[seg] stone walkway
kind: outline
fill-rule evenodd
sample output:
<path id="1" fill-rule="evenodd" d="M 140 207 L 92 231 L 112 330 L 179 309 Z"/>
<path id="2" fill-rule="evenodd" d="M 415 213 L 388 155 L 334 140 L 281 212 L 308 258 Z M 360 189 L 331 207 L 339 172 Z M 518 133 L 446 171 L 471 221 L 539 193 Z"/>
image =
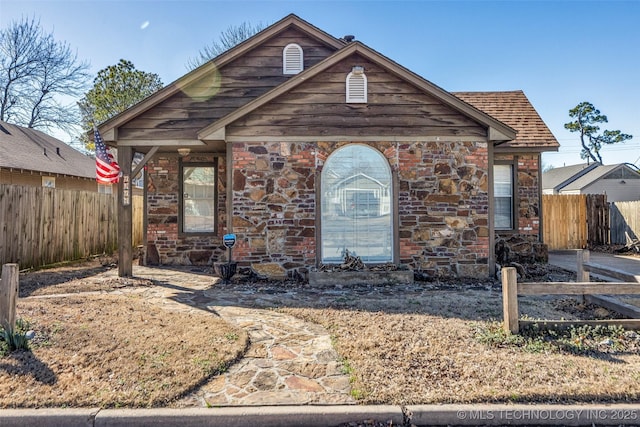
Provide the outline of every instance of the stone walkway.
<path id="1" fill-rule="evenodd" d="M 152 280 L 160 285 L 149 288 L 128 290 L 124 289 L 116 292 L 138 292 L 148 299 L 171 309 L 184 311 L 195 310 L 206 310 L 247 331 L 249 335 L 250 345 L 243 358 L 235 364 L 223 375 L 215 378 L 177 404 L 182 407 L 233 406 L 296 404 L 356 404 L 355 400 L 351 397 L 349 377 L 343 373 L 341 361 L 332 346 L 330 335 L 325 328 L 269 309 L 251 307 L 256 303 L 254 290 L 241 290 L 234 292 L 225 292 L 222 286 L 212 286 L 216 279 L 208 274 L 135 266 L 134 276 Z M 112 270 L 106 274 L 116 276 L 118 272 Z"/>

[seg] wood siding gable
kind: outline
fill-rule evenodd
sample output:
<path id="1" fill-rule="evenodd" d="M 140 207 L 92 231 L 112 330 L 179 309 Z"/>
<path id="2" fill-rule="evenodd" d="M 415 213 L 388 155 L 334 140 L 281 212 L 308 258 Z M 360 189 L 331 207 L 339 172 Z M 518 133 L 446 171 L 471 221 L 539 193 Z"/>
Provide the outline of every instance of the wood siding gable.
<path id="1" fill-rule="evenodd" d="M 342 138 L 375 137 L 402 138 L 447 136 L 472 137 L 477 140 L 487 140 L 487 130 L 485 126 L 447 105 L 435 97 L 359 54 L 355 53 L 299 85 L 282 95 L 230 124 L 226 130 L 227 140 L 241 139 L 245 137 L 293 137 L 297 136 Z M 345 103 L 345 78 L 355 65 L 363 66 L 368 82 L 368 102 L 363 104 Z"/>
<path id="2" fill-rule="evenodd" d="M 102 124 L 99 128 L 106 141 L 127 140 L 192 140 L 197 138 L 197 131 L 286 81 L 292 75 L 284 75 L 282 71 L 282 49 L 289 43 L 295 42 L 304 49 L 304 68 L 310 67 L 326 58 L 343 46 L 344 42 L 325 33 L 294 15 L 289 16 L 184 76 L 133 107 Z"/>
<path id="3" fill-rule="evenodd" d="M 174 95 L 128 122 L 119 128 L 118 140 L 153 139 L 196 139 L 199 130 L 285 82 L 293 76 L 282 73 L 282 50 L 288 44 L 296 41 L 305 51 L 304 62 L 306 68 L 314 65 L 332 54 L 334 50 L 296 28 L 289 28 L 269 39 L 240 57 L 196 80 Z"/>
<path id="4" fill-rule="evenodd" d="M 443 131 L 439 136 L 450 135 L 464 135 L 493 140 L 509 140 L 515 138 L 516 132 L 511 128 L 392 61 L 359 42 L 353 42 L 326 59 L 200 131 L 198 139 L 207 140 L 227 126 L 237 135 L 254 132 L 273 132 L 274 136 L 281 135 L 302 135 L 322 131 L 313 135 L 341 135 L 341 131 L 353 136 L 376 133 L 372 127 L 363 131 L 363 127 L 378 126 L 384 135 L 397 136 L 400 130 L 406 135 L 423 135 L 427 126 L 441 126 L 430 135 Z M 345 104 L 345 78 L 353 65 L 364 65 L 367 76 L 373 79 L 369 83 L 370 102 L 363 104 Z M 250 125 L 260 126 L 259 121 L 265 123 L 274 119 L 281 120 L 273 130 L 245 129 Z M 270 117 L 278 107 L 268 107 L 265 112 L 256 111 L 267 104 L 279 105 L 286 108 L 280 111 L 281 117 Z M 301 113 L 302 109 L 314 117 L 306 117 L 316 123 L 302 123 L 300 117 L 295 117 L 296 112 Z M 359 115 L 361 122 L 352 122 L 352 129 L 345 128 L 346 121 Z M 322 112 L 337 119 L 332 123 L 323 123 Z M 297 132 L 310 125 L 317 127 L 302 134 Z M 266 115 L 262 117 L 244 117 L 254 113 Z M 313 113 L 306 109 L 305 104 L 310 104 L 314 109 Z M 393 129 L 385 129 L 391 122 L 395 123 Z M 285 126 L 295 126 L 287 130 Z M 361 114 L 364 109 L 368 114 Z M 340 118 L 346 112 L 347 116 Z"/>

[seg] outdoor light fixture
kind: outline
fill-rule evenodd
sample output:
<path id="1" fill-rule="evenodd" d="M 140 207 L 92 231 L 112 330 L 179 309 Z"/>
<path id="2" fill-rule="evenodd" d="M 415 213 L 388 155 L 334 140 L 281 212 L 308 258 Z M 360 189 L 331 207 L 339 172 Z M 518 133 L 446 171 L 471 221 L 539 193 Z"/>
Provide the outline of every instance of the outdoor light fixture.
<path id="1" fill-rule="evenodd" d="M 180 156 L 183 157 L 189 155 L 191 150 L 189 149 L 191 148 L 178 148 L 177 150 Z"/>
<path id="2" fill-rule="evenodd" d="M 362 75 L 364 72 L 364 67 L 362 66 L 353 66 L 352 69 L 352 73 L 355 75 Z"/>

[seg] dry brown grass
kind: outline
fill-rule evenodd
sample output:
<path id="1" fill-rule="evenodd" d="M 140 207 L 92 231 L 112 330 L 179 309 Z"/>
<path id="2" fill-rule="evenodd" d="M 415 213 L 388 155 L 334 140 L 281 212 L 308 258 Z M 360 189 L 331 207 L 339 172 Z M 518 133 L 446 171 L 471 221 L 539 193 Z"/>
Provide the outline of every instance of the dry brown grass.
<path id="1" fill-rule="evenodd" d="M 364 404 L 411 404 L 501 402 L 622 402 L 637 401 L 640 397 L 640 356 L 636 345 L 629 351 L 595 350 L 573 355 L 565 351 L 550 351 L 543 343 L 527 349 L 522 346 L 493 346 L 481 343 L 477 336 L 477 330 L 489 331 L 496 324 L 483 313 L 492 305 L 499 309 L 500 300 L 486 292 L 458 292 L 436 293 L 430 303 L 421 302 L 407 312 L 371 311 L 359 309 L 336 309 L 286 308 L 285 312 L 325 326 L 333 333 L 337 350 L 351 371 L 354 395 Z M 527 301 L 532 314 L 547 314 L 558 319 L 563 315 L 547 301 Z"/>
<path id="2" fill-rule="evenodd" d="M 306 302 L 299 300 L 288 302 L 284 293 L 276 293 L 281 311 L 326 326 L 334 337 L 336 347 L 353 379 L 353 394 L 366 404 L 382 403 L 391 404 L 505 402 L 624 402 L 640 400 L 640 357 L 637 347 L 571 354 L 540 347 L 536 352 L 514 345 L 488 345 L 477 338 L 477 330 L 489 331 L 502 314 L 500 288 L 494 285 L 466 283 L 460 286 L 426 284 L 424 292 L 401 294 L 390 287 L 378 291 L 385 297 L 373 299 L 366 288 L 338 294 L 326 292 L 313 296 Z M 84 295 L 19 300 L 18 315 L 30 321 L 38 334 L 32 353 L 16 353 L 0 358 L 0 407 L 125 407 L 170 406 L 177 398 L 201 384 L 241 354 L 247 345 L 247 334 L 223 322 L 210 313 L 168 311 L 138 296 Z M 151 282 L 140 279 L 89 277 L 105 268 L 94 264 L 29 274 L 21 278 L 21 296 L 112 290 L 116 288 L 152 286 Z M 521 298 L 521 312 L 533 318 L 574 318 L 610 314 L 562 300 Z M 552 280 L 566 280 L 559 271 L 552 271 Z"/>
<path id="3" fill-rule="evenodd" d="M 219 372 L 243 354 L 248 342 L 247 334 L 210 314 L 194 312 L 188 313 L 169 311 L 145 301 L 140 296 L 94 295 L 71 296 L 19 300 L 18 309 L 19 317 L 29 321 L 37 334 L 30 351 L 14 352 L 0 358 L 0 407 L 147 407 L 166 406 Z"/>

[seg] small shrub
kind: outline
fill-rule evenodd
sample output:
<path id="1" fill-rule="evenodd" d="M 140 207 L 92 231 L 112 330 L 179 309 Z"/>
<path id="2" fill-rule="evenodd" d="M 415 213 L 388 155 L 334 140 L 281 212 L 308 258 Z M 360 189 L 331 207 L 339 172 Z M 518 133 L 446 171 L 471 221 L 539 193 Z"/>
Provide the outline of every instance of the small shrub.
<path id="1" fill-rule="evenodd" d="M 3 355 L 9 352 L 20 350 L 29 350 L 29 341 L 26 336 L 27 332 L 30 328 L 30 323 L 20 318 L 17 318 L 14 331 L 2 329 L 0 331 L 0 337 L 3 341 L 4 345 L 0 347 L 0 353 Z"/>

